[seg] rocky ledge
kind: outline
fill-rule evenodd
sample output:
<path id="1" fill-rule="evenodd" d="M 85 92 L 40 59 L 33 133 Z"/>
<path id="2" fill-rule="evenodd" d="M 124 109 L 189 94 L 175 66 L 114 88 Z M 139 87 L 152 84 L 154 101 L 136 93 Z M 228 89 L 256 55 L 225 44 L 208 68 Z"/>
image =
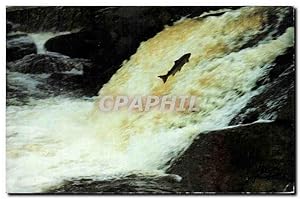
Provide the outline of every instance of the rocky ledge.
<path id="1" fill-rule="evenodd" d="M 72 69 L 80 71 L 82 71 L 84 67 L 91 67 L 92 63 L 88 60 L 84 59 L 70 58 L 65 56 L 54 54 L 29 54 L 31 55 L 27 55 L 21 59 L 7 63 L 7 69 L 11 71 L 12 72 L 29 73 L 33 74 L 50 73 L 54 73 L 66 71 L 71 71 Z"/>
<path id="2" fill-rule="evenodd" d="M 20 105 L 28 103 L 31 98 L 38 99 L 44 98 L 52 96 L 65 95 L 69 97 L 78 97 L 90 95 L 90 91 L 83 76 L 83 68 L 91 67 L 93 64 L 89 59 L 72 58 L 56 53 L 48 53 L 46 54 L 29 54 L 20 59 L 13 61 L 7 63 L 7 105 Z"/>
<path id="3" fill-rule="evenodd" d="M 19 59 L 25 56 L 26 55 L 34 53 L 37 53 L 37 49 L 36 46 L 31 38 L 26 34 L 22 33 L 23 34 L 15 34 L 7 35 L 6 40 L 6 54 L 7 61 L 11 61 Z"/>
<path id="4" fill-rule="evenodd" d="M 181 157 L 174 162 L 168 170 L 168 173 L 176 174 L 182 177 L 182 186 L 185 187 L 185 191 L 192 192 L 293 192 L 294 184 L 295 167 L 293 166 L 295 162 L 294 156 L 295 138 L 294 128 L 283 122 L 258 122 L 251 124 L 238 126 L 225 129 L 207 132 L 198 136 L 190 147 L 183 153 Z"/>

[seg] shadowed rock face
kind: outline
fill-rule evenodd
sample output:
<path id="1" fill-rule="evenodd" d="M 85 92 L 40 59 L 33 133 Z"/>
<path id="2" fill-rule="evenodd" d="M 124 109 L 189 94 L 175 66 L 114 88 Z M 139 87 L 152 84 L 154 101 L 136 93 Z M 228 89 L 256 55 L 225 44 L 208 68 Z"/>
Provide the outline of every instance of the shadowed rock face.
<path id="1" fill-rule="evenodd" d="M 34 32 L 51 31 L 55 32 L 64 31 L 68 31 L 82 28 L 91 26 L 93 22 L 93 15 L 94 9 L 100 8 L 102 7 L 76 7 L 68 6 L 64 7 L 56 6 L 46 6 L 42 7 L 34 6 L 23 6 L 17 7 L 7 7 L 6 11 L 7 20 L 12 22 L 16 24 L 20 24 L 19 31 L 30 32 Z"/>
<path id="2" fill-rule="evenodd" d="M 65 193 L 75 193 L 88 194 L 92 193 L 109 194 L 126 194 L 130 193 L 139 194 L 150 194 L 148 193 L 164 194 L 179 193 L 182 189 L 180 182 L 175 178 L 177 177 L 172 175 L 160 176 L 148 176 L 136 174 L 132 174 L 121 178 L 103 181 L 97 181 L 90 179 L 86 179 L 65 181 L 62 186 L 54 187 L 46 191 L 46 193 L 64 194 Z"/>
<path id="3" fill-rule="evenodd" d="M 11 62 L 7 63 L 7 68 L 12 72 L 29 73 L 33 74 L 50 73 L 56 72 L 69 71 L 73 69 L 80 70 L 82 70 L 84 66 L 85 67 L 91 67 L 91 63 L 89 60 L 72 58 L 67 58 L 64 56 L 58 56 L 43 54 L 30 54 L 32 55 L 28 55 L 21 59 Z"/>
<path id="4" fill-rule="evenodd" d="M 196 192 L 271 192 L 286 191 L 286 186 L 294 183 L 294 177 L 295 173 L 294 162 L 295 137 L 294 130 L 290 125 L 283 123 L 273 122 L 271 123 L 258 123 L 222 130 L 209 132 L 206 134 L 200 134 L 193 143 L 183 154 L 180 158 L 173 162 L 172 166 L 168 169 L 168 173 L 176 174 L 182 177 L 182 184 L 187 191 Z"/>
<path id="5" fill-rule="evenodd" d="M 30 98 L 39 99 L 61 95 L 72 97 L 76 97 L 90 94 L 88 88 L 84 86 L 86 80 L 83 79 L 82 70 L 85 67 L 91 67 L 92 64 L 90 60 L 75 58 L 70 58 L 66 56 L 52 53 L 48 53 L 46 54 L 31 54 L 15 61 L 7 62 L 7 68 L 9 71 L 7 74 L 7 82 L 6 86 L 7 90 L 7 105 L 22 105 L 29 102 Z M 32 87 L 25 84 L 29 82 L 36 84 L 35 88 L 30 88 Z"/>
<path id="6" fill-rule="evenodd" d="M 31 38 L 26 34 L 17 34 L 13 35 L 8 35 L 6 38 L 6 50 L 7 56 L 6 54 L 7 61 L 11 61 L 19 59 L 29 54 L 35 53 L 38 51 L 37 50 L 36 46 Z"/>
<path id="7" fill-rule="evenodd" d="M 13 28 L 13 24 L 11 22 L 7 21 L 6 24 L 6 33 L 7 33 L 11 32 Z"/>
<path id="8" fill-rule="evenodd" d="M 110 36 L 103 31 L 97 31 L 82 31 L 81 32 L 68 34 L 57 36 L 48 40 L 45 44 L 45 48 L 49 51 L 54 52 L 58 52 L 65 55 L 69 56 L 73 58 L 85 58 L 94 59 L 98 55 L 105 56 L 100 53 L 99 49 L 108 49 L 114 47 L 110 45 L 111 40 Z M 101 60 L 104 61 L 106 60 Z"/>

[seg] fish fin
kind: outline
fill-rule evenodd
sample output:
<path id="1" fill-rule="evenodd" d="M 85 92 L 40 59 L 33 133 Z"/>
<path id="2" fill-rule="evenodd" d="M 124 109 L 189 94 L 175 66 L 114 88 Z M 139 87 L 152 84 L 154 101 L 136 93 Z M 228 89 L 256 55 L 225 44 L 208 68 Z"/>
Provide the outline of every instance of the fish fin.
<path id="1" fill-rule="evenodd" d="M 160 76 L 157 76 L 162 79 L 164 83 L 167 81 L 168 75 L 164 75 Z"/>

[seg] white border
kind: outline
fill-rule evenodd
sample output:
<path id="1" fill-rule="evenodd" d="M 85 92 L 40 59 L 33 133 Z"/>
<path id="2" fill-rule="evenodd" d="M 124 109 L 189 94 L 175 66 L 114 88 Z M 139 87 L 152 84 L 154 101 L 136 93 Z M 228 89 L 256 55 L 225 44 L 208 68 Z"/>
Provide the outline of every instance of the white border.
<path id="1" fill-rule="evenodd" d="M 182 6 L 231 6 L 257 5 L 270 6 L 292 6 L 299 8 L 300 1 L 292 0 L 274 0 L 270 1 L 266 0 L 249 0 L 245 1 L 237 0 L 230 0 L 226 1 L 216 0 L 208 0 L 200 2 L 200 0 L 150 0 L 146 1 L 136 0 L 103 0 L 99 1 L 77 0 L 28 0 L 24 1 L 18 0 L 1 0 L 1 14 L 0 21 L 2 29 L 1 34 L 1 55 L 0 80 L 1 91 L 0 95 L 1 119 L 1 127 L 0 150 L 1 148 L 0 181 L 1 184 L 0 189 L 0 195 L 1 199 L 10 197 L 6 194 L 5 161 L 5 134 L 6 130 L 5 121 L 5 115 L 6 97 L 5 88 L 6 80 L 5 82 L 6 70 L 6 41 L 5 37 L 6 17 L 5 15 L 6 11 L 6 6 L 77 6 L 105 6 L 109 5 L 128 6 Z M 60 198 L 66 196 L 60 196 L 51 195 L 46 198 Z M 38 198 L 43 196 L 22 196 L 27 198 Z M 297 96 L 297 112 L 299 112 L 299 99 Z M 296 11 L 297 15 L 297 30 L 299 26 L 299 17 Z M 299 95 L 299 81 L 297 81 L 297 92 Z M 299 136 L 296 132 L 297 144 L 299 144 Z M 77 198 L 88 197 L 86 196 L 74 196 L 71 197 Z M 274 197 L 279 198 L 288 196 L 266 196 L 269 197 Z M 225 196 L 210 196 L 208 197 L 220 198 Z M 297 181 L 299 184 L 299 169 L 297 175 Z M 297 124 L 300 124 L 299 118 L 297 118 Z M 297 57 L 299 56 L 299 50 L 297 50 Z M 299 70 L 297 70 L 297 75 L 299 78 Z M 297 161 L 297 165 L 299 165 L 298 158 L 296 157 Z M 262 195 L 261 195 L 256 197 L 267 197 Z M 20 196 L 12 196 L 15 198 L 19 198 Z M 99 196 L 106 198 L 110 196 Z M 297 44 L 296 50 L 300 46 Z M 125 196 L 116 196 L 119 197 L 127 197 Z M 156 196 L 159 197 L 166 197 L 164 196 Z M 297 155 L 299 154 L 297 149 Z M 144 195 L 139 197 L 145 197 Z M 252 195 L 247 197 L 253 197 Z"/>

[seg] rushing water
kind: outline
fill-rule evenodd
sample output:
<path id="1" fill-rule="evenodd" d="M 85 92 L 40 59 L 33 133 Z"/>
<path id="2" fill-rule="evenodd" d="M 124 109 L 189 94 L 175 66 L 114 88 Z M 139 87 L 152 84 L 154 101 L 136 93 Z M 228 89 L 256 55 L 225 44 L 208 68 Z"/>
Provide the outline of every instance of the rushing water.
<path id="1" fill-rule="evenodd" d="M 48 32 L 42 32 L 40 33 L 30 33 L 29 35 L 32 39 L 36 45 L 37 49 L 37 53 L 39 54 L 43 54 L 47 52 L 44 46 L 47 40 L 56 36 L 61 35 L 67 34 L 71 32 L 62 32 L 58 33 Z"/>
<path id="2" fill-rule="evenodd" d="M 182 19 L 147 41 L 142 43 L 135 54 L 128 61 L 124 61 L 122 66 L 111 79 L 99 92 L 99 96 L 110 95 L 146 96 L 151 95 L 172 95 L 176 96 L 189 95 L 197 96 L 197 102 L 201 109 L 197 112 L 162 112 L 155 110 L 148 112 L 130 112 L 123 110 L 116 112 L 101 112 L 98 108 L 98 99 L 70 99 L 62 97 L 34 100 L 24 106 L 7 106 L 7 186 L 9 192 L 41 192 L 52 186 L 57 185 L 65 179 L 87 177 L 101 180 L 136 172 L 142 173 L 163 174 L 168 162 L 174 158 L 188 146 L 196 135 L 210 129 L 226 127 L 231 119 L 247 102 L 254 95 L 261 91 L 253 89 L 258 78 L 262 76 L 277 56 L 283 54 L 288 47 L 293 46 L 294 38 L 294 28 L 288 28 L 285 33 L 275 37 L 274 30 L 268 25 L 268 8 L 240 8 L 242 9 L 227 12 L 220 16 L 209 16 L 204 18 Z M 191 53 L 190 61 L 184 66 L 180 72 L 173 76 L 164 84 L 157 76 L 164 74 L 170 69 L 174 61 L 186 53 Z M 258 44 L 244 48 L 255 36 L 263 33 L 266 35 Z M 276 15 L 279 22 L 287 11 L 283 8 L 277 8 Z"/>

